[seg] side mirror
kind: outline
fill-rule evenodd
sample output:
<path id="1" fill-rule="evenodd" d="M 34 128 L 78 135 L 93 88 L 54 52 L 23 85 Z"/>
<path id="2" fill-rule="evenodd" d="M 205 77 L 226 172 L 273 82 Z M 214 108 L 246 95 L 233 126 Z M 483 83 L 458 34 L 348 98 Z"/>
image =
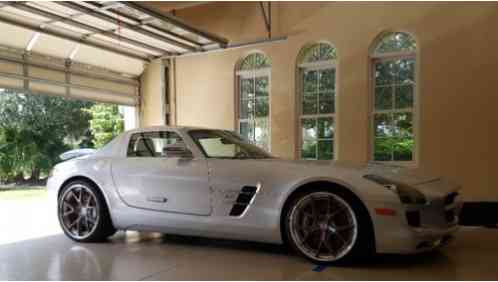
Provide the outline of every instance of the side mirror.
<path id="1" fill-rule="evenodd" d="M 184 143 L 175 143 L 177 144 L 166 145 L 163 149 L 163 154 L 165 157 L 172 158 L 193 158 L 193 155 L 191 151 L 186 147 Z"/>

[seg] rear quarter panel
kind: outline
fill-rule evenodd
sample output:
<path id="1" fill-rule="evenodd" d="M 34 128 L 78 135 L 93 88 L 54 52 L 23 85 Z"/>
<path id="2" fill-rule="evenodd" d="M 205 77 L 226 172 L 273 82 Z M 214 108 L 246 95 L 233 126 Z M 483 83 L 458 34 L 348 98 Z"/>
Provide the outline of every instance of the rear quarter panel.
<path id="1" fill-rule="evenodd" d="M 95 183 L 102 194 L 110 211 L 113 222 L 119 221 L 114 216 L 112 211 L 123 206 L 115 189 L 111 174 L 111 165 L 112 157 L 92 157 L 88 156 L 88 157 L 74 159 L 61 163 L 56 166 L 54 175 L 47 180 L 47 188 L 52 199 L 56 201 L 61 191 L 67 183 L 74 179 L 81 178 L 88 179 Z"/>

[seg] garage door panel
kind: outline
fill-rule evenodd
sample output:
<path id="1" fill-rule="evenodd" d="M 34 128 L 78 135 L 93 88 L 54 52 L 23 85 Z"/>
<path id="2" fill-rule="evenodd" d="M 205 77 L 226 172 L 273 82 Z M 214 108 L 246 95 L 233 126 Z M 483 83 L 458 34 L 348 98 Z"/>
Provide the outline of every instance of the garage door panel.
<path id="1" fill-rule="evenodd" d="M 122 29 L 121 34 L 129 38 L 134 38 L 134 39 L 147 44 L 158 47 L 158 48 L 162 48 L 166 50 L 173 50 L 177 52 L 185 52 L 186 50 L 175 45 L 166 43 L 163 41 L 158 40 L 154 39 L 132 30 L 126 29 Z"/>
<path id="2" fill-rule="evenodd" d="M 46 11 L 49 12 L 60 14 L 67 17 L 73 15 L 78 14 L 78 12 L 72 9 L 67 8 L 63 6 L 47 1 L 38 1 L 34 2 L 27 2 L 26 4 Z"/>
<path id="3" fill-rule="evenodd" d="M 0 72 L 4 72 L 5 73 L 21 75 L 23 72 L 22 66 L 23 65 L 9 62 L 0 61 Z"/>
<path id="4" fill-rule="evenodd" d="M 50 80 L 61 82 L 65 82 L 65 73 L 61 71 L 57 71 L 36 67 L 29 67 L 29 76 L 35 78 Z"/>
<path id="5" fill-rule="evenodd" d="M 30 82 L 29 85 L 29 89 L 37 93 L 46 93 L 49 95 L 65 95 L 66 93 L 66 87 L 53 85 L 44 83 L 36 82 Z"/>
<path id="6" fill-rule="evenodd" d="M 41 34 L 36 42 L 33 47 L 33 51 L 39 53 L 61 58 L 67 58 L 70 54 L 71 51 L 75 46 L 74 42 L 66 41 L 68 40 L 63 40 L 53 36 Z"/>
<path id="7" fill-rule="evenodd" d="M 142 73 L 144 67 L 143 62 L 136 60 L 131 59 L 124 56 L 103 50 L 101 50 L 83 45 L 80 45 L 79 50 L 76 54 L 75 61 L 97 66 L 101 64 L 102 58 L 106 58 L 106 67 L 113 70 L 118 71 L 122 73 L 134 75 L 138 75 Z"/>
<path id="8" fill-rule="evenodd" d="M 6 6 L 8 7 L 3 7 L 0 11 L 3 15 L 7 15 L 11 17 L 23 18 L 23 21 L 34 23 L 38 23 L 39 24 L 43 22 L 49 21 L 50 19 L 46 17 L 21 10 L 13 8 L 14 7 Z"/>
<path id="9" fill-rule="evenodd" d="M 111 46 L 118 46 L 127 48 L 132 50 L 136 50 L 143 53 L 144 54 L 153 54 L 160 57 L 161 53 L 151 50 L 147 48 L 142 48 L 138 46 L 130 44 L 127 43 L 121 40 L 117 40 L 103 35 L 95 34 L 97 35 L 92 35 L 92 41 L 96 39 L 99 39 L 95 41 L 98 42 Z M 154 45 L 150 45 L 153 46 L 158 47 L 160 46 Z M 148 42 L 144 42 L 142 43 L 146 43 Z"/>
<path id="10" fill-rule="evenodd" d="M 0 29 L 2 36 L 8 38 L 12 45 L 22 45 L 20 49 L 8 47 L 0 48 L 0 88 L 18 92 L 31 93 L 35 95 L 40 95 L 62 96 L 71 98 L 136 106 L 138 102 L 138 75 L 142 71 L 143 65 L 142 61 L 133 60 L 113 53 L 82 45 L 75 49 L 76 43 L 67 41 L 45 34 L 40 35 L 33 46 L 33 53 L 25 53 L 25 48 L 34 33 L 20 28 L 0 23 Z M 68 57 L 71 50 L 76 50 L 76 57 L 88 59 L 96 64 L 80 63 L 70 60 L 63 59 L 59 57 Z M 123 72 L 109 71 L 114 67 L 99 67 L 102 63 L 102 58 L 121 68 Z"/>
<path id="11" fill-rule="evenodd" d="M 137 97 L 117 95 L 109 93 L 98 93 L 94 91 L 83 89 L 76 88 L 72 88 L 70 96 L 79 99 L 95 101 L 107 103 L 113 103 L 117 104 L 135 106 L 137 103 Z"/>
<path id="12" fill-rule="evenodd" d="M 83 15 L 75 18 L 73 18 L 77 21 L 81 23 L 87 24 L 91 23 L 94 27 L 104 30 L 108 30 L 118 28 L 118 26 L 117 25 L 90 15 Z"/>
<path id="13" fill-rule="evenodd" d="M 69 29 L 69 31 L 73 31 L 80 34 L 87 34 L 91 33 L 87 31 L 87 30 L 76 27 L 72 25 L 66 24 L 62 22 L 58 22 L 53 24 L 52 23 L 52 27 L 59 27 L 61 31 L 65 31 L 66 33 Z"/>
<path id="14" fill-rule="evenodd" d="M 0 76 L 0 88 L 9 88 L 18 89 L 23 87 L 23 80 L 17 79 L 13 79 Z"/>
<path id="15" fill-rule="evenodd" d="M 0 22 L 0 27 L 1 37 L 4 38 L 8 38 L 9 40 L 9 46 L 17 48 L 21 48 L 24 49 L 27 45 L 29 41 L 32 37 L 34 33 L 34 32 L 7 24 Z"/>
<path id="16" fill-rule="evenodd" d="M 138 81 L 135 79 L 127 79 L 123 78 L 114 81 L 108 76 L 101 76 L 96 74 L 97 72 L 87 76 L 81 73 L 75 74 L 69 70 L 68 75 L 68 81 L 66 81 L 66 73 L 63 65 L 59 66 L 52 65 L 52 68 L 26 64 L 27 72 L 27 76 L 24 75 L 23 64 L 15 59 L 0 59 L 0 88 L 9 89 L 13 91 L 30 93 L 36 95 L 40 95 L 62 96 L 70 98 L 134 106 L 138 104 Z M 27 86 L 24 85 L 24 81 L 28 81 Z"/>
<path id="17" fill-rule="evenodd" d="M 131 96 L 137 94 L 135 86 L 107 81 L 100 80 L 82 76 L 72 75 L 71 78 L 71 83 L 78 85 L 97 88 L 105 90 L 127 94 Z"/>

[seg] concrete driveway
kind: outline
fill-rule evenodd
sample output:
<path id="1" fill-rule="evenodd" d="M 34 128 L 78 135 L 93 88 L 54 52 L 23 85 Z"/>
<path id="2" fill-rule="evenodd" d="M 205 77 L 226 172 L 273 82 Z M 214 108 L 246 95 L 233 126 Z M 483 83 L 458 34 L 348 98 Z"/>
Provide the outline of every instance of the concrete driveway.
<path id="1" fill-rule="evenodd" d="M 57 234 L 62 232 L 59 226 L 57 218 L 55 202 L 50 200 L 46 193 L 40 196 L 15 199 L 4 197 L 0 194 L 0 245 L 22 241 Z"/>

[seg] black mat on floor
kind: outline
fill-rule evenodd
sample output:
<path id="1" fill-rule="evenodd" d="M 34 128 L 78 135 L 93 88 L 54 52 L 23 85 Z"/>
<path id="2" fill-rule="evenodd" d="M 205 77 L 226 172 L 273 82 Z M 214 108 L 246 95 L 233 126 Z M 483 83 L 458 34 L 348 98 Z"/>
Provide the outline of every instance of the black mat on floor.
<path id="1" fill-rule="evenodd" d="M 459 216 L 459 224 L 466 226 L 481 226 L 498 227 L 498 202 L 464 202 Z"/>

